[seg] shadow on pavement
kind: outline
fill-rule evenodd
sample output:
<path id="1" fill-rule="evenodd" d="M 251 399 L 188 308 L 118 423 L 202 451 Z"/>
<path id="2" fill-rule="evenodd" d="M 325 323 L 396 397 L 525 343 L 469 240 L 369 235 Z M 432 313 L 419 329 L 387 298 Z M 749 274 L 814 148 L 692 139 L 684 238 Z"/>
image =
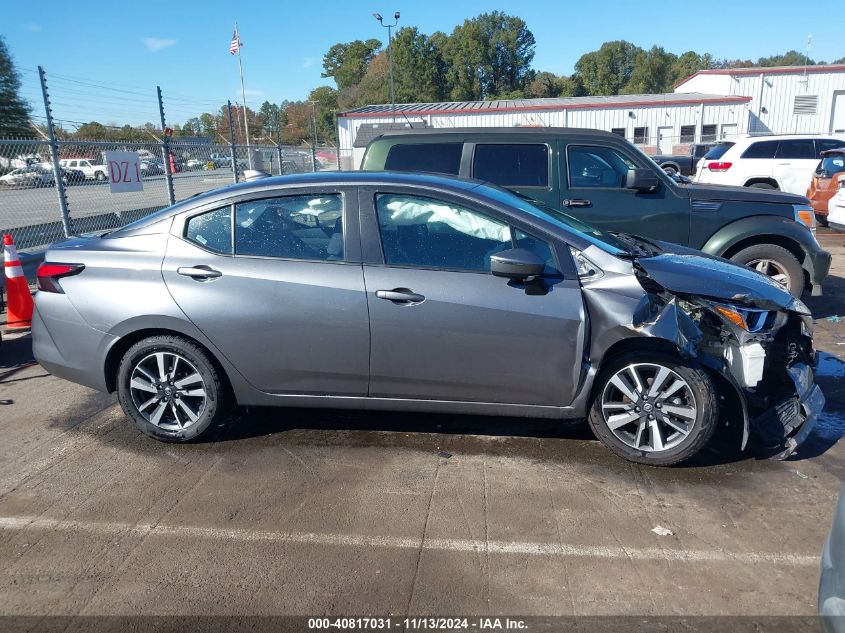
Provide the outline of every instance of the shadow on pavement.
<path id="1" fill-rule="evenodd" d="M 845 319 L 845 278 L 833 275 L 829 275 L 825 280 L 823 286 L 824 295 L 819 297 L 803 296 L 804 301 L 811 311 L 814 319 L 821 320 L 838 317 Z"/>

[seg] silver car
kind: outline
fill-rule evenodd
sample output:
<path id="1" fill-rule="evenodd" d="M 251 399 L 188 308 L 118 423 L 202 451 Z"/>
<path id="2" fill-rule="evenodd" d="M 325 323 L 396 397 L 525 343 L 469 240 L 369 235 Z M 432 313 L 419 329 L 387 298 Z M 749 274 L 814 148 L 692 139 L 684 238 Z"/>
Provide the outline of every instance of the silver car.
<path id="1" fill-rule="evenodd" d="M 116 391 L 126 415 L 146 434 L 165 441 L 190 441 L 224 420 L 231 405 L 318 407 L 587 419 L 596 436 L 619 456 L 641 463 L 666 466 L 692 457 L 707 444 L 726 415 L 741 426 L 743 448 L 752 434 L 776 456 L 787 456 L 807 437 L 825 401 L 813 375 L 814 356 L 809 310 L 780 285 L 757 272 L 685 248 L 621 234 L 607 234 L 554 210 L 482 182 L 427 175 L 357 172 L 265 178 L 216 190 L 190 199 L 101 237 L 71 239 L 51 247 L 39 272 L 33 330 L 34 356 L 51 373 L 99 390 Z"/>

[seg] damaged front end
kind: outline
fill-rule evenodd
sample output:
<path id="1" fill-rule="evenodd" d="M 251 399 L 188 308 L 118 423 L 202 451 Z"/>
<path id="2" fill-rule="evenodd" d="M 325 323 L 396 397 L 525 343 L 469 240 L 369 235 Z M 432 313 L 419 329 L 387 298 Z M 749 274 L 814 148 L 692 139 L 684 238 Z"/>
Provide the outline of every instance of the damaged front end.
<path id="1" fill-rule="evenodd" d="M 785 459 L 808 437 L 824 405 L 824 396 L 814 380 L 815 354 L 812 343 L 812 317 L 801 301 L 793 298 L 780 286 L 762 275 L 756 275 L 749 287 L 747 272 L 725 261 L 693 255 L 664 254 L 633 261 L 635 276 L 645 292 L 634 311 L 631 327 L 640 334 L 671 341 L 682 354 L 715 371 L 736 391 L 743 423 L 742 449 L 746 446 L 750 433 L 762 445 L 771 450 L 775 459 Z"/>

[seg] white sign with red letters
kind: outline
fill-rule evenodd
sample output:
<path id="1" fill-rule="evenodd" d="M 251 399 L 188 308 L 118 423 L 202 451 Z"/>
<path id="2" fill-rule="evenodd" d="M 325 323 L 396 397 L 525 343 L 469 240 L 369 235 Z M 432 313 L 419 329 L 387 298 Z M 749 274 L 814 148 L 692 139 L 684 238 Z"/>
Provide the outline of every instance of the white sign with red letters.
<path id="1" fill-rule="evenodd" d="M 137 152 L 113 151 L 104 152 L 104 154 L 108 173 L 111 193 L 117 193 L 143 191 L 143 184 L 140 163 L 140 158 Z"/>

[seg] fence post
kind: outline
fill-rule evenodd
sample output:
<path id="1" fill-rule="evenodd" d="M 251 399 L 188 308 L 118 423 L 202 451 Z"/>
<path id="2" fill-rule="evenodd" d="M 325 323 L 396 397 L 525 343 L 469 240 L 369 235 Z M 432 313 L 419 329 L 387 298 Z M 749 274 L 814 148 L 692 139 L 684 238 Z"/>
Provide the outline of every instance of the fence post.
<path id="1" fill-rule="evenodd" d="M 49 143 L 55 184 L 65 237 L 70 237 L 73 233 L 69 213 L 65 189 L 58 157 L 58 146 L 52 116 L 51 109 L 47 87 L 46 76 L 43 67 L 38 66 L 39 75 L 45 110 L 49 139 Z"/>
<path id="2" fill-rule="evenodd" d="M 170 205 L 174 205 L 176 201 L 174 188 L 173 177 L 171 170 L 171 165 L 169 143 L 169 139 L 166 128 L 164 108 L 161 88 L 157 85 L 157 94 L 159 111 L 163 137 L 162 138 L 162 153 L 164 162 L 166 186 Z"/>
<path id="3" fill-rule="evenodd" d="M 238 182 L 236 150 L 236 144 L 234 124 L 231 103 L 230 99 L 227 103 L 228 114 L 230 130 L 230 147 L 231 159 L 234 182 Z"/>
<path id="4" fill-rule="evenodd" d="M 283 175 L 283 153 L 281 141 L 281 109 L 280 114 L 277 123 L 277 141 L 276 141 L 278 157 L 278 175 Z"/>

